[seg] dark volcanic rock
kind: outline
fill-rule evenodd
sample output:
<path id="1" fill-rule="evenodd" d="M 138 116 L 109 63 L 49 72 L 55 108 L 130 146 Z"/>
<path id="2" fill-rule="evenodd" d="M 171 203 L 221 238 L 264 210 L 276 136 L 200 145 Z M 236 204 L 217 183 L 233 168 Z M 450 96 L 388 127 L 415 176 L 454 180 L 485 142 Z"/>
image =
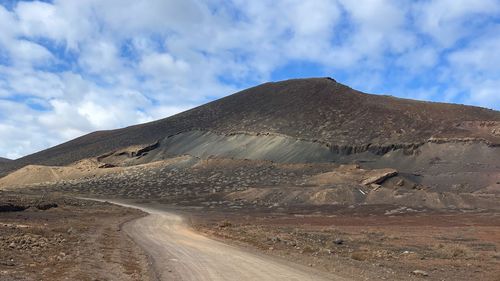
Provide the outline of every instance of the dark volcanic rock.
<path id="1" fill-rule="evenodd" d="M 58 207 L 59 206 L 55 203 L 41 203 L 37 205 L 36 208 L 40 210 L 47 210 L 49 209 Z"/>
<path id="2" fill-rule="evenodd" d="M 27 209 L 29 207 L 27 206 L 17 204 L 9 203 L 0 203 L 0 212 L 14 212 L 23 211 Z"/>

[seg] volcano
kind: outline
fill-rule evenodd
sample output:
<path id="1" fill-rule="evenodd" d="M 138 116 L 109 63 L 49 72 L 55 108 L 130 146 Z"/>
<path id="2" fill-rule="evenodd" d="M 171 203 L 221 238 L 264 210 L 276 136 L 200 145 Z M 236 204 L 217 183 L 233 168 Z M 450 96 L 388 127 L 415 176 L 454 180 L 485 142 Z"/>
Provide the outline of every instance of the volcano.
<path id="1" fill-rule="evenodd" d="M 276 164 L 280 170 L 287 165 L 309 165 L 293 175 L 311 176 L 315 178 L 300 184 L 325 185 L 360 183 L 381 184 L 390 176 L 399 175 L 399 182 L 406 181 L 417 190 L 432 192 L 436 197 L 445 192 L 455 195 L 474 194 L 474 200 L 460 198 L 461 205 L 482 205 L 475 199 L 482 194 L 497 194 L 500 186 L 500 112 L 483 108 L 454 104 L 427 102 L 363 93 L 341 84 L 330 78 L 293 79 L 291 80 L 262 84 L 164 119 L 121 129 L 95 132 L 31 155 L 4 163 L 0 168 L 3 175 L 9 175 L 0 180 L 0 184 L 49 182 L 101 176 L 115 170 L 176 162 L 177 169 L 183 169 L 189 179 L 192 171 L 197 171 L 203 160 L 227 163 L 218 168 L 230 170 L 244 160 L 250 171 L 264 162 Z M 440 207 L 459 203 L 447 197 L 435 199 Z M 381 203 L 387 203 L 398 194 L 386 194 Z M 165 176 L 158 170 L 154 179 L 163 182 Z M 490 197 L 485 205 L 491 206 L 497 197 Z M 268 180 L 262 180 L 259 185 L 269 185 Z M 152 186 L 160 183 L 147 179 Z M 147 180 L 137 174 L 137 181 Z M 307 167 L 317 167 L 306 173 Z M 319 171 L 328 173 L 320 176 Z M 338 165 L 352 165 L 346 168 Z M 396 186 L 394 179 L 390 186 Z M 232 199 L 240 196 L 232 194 Z"/>
<path id="2" fill-rule="evenodd" d="M 263 84 L 206 104 L 167 118 L 152 122 L 115 130 L 97 131 L 43 151 L 13 161 L 3 169 L 3 173 L 28 164 L 57 165 L 65 165 L 84 158 L 95 157 L 124 147 L 154 143 L 172 136 L 192 132 L 222 135 L 279 136 L 296 140 L 326 145 L 333 151 L 348 153 L 370 150 L 378 154 L 431 141 L 444 143 L 462 141 L 480 141 L 492 146 L 500 145 L 500 112 L 483 108 L 452 104 L 425 102 L 378 95 L 365 94 L 341 84 L 330 78 L 314 78 L 312 79 L 297 79 Z"/>

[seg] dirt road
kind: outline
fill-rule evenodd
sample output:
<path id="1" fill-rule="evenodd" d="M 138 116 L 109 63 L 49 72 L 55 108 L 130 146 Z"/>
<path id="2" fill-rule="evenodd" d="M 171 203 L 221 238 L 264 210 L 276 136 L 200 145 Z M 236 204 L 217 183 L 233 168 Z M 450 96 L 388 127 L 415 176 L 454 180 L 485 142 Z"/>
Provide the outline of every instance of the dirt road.
<path id="1" fill-rule="evenodd" d="M 138 208 L 150 214 L 150 215 L 127 224 L 124 229 L 132 238 L 150 254 L 154 261 L 154 265 L 160 280 L 236 280 L 240 281 L 251 280 L 271 281 L 284 280 L 343 280 L 347 279 L 316 272 L 309 268 L 294 264 L 290 264 L 274 258 L 254 253 L 210 239 L 194 232 L 187 227 L 180 216 L 164 211 L 118 203 L 124 206 Z"/>

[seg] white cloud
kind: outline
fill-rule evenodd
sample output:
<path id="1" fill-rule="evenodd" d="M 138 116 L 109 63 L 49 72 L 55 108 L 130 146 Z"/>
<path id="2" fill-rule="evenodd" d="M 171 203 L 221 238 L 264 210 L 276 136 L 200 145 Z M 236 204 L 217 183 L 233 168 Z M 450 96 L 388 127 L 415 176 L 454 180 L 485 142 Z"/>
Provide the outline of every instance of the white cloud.
<path id="1" fill-rule="evenodd" d="M 94 74 L 116 74 L 116 71 L 120 71 L 122 69 L 122 65 L 121 61 L 119 57 L 118 50 L 113 42 L 101 41 L 95 41 L 85 45 L 80 54 L 79 59 L 79 64 L 87 71 Z"/>
<path id="2" fill-rule="evenodd" d="M 287 3 L 290 9 L 289 13 L 287 15 L 291 24 L 291 28 L 295 34 L 303 36 L 320 36 L 320 38 L 328 38 L 328 36 L 324 36 L 331 34 L 336 23 L 340 16 L 340 12 L 338 6 L 335 2 L 322 0 L 314 1 L 302 1 L 292 1 L 292 3 Z"/>
<path id="3" fill-rule="evenodd" d="M 32 96 L 47 99 L 56 97 L 60 97 L 64 95 L 63 89 L 64 85 L 59 75 L 50 72 L 38 71 L 25 67 L 6 67 L 0 65 L 0 77 L 4 79 L 4 90 L 10 92 L 11 95 L 19 94 L 25 96 Z"/>
<path id="4" fill-rule="evenodd" d="M 30 37 L 44 37 L 59 40 L 65 39 L 65 29 L 69 28 L 66 21 L 58 15 L 57 7 L 51 4 L 43 2 L 33 1 L 35 2 L 21 2 L 16 6 L 15 11 L 19 19 L 20 28 L 24 34 Z"/>
<path id="5" fill-rule="evenodd" d="M 393 1 L 381 0 L 366 0 L 364 1 L 341 1 L 344 7 L 350 15 L 356 30 L 352 37 L 352 47 L 358 49 L 359 53 L 366 56 L 374 53 L 379 55 L 385 51 L 402 52 L 413 46 L 415 43 L 414 36 L 405 27 L 408 7 Z"/>
<path id="6" fill-rule="evenodd" d="M 17 20 L 15 15 L 10 12 L 0 5 L 0 30 L 3 32 L 0 32 L 0 59 L 4 58 L 9 60 L 14 64 L 22 66 L 30 66 L 33 64 L 45 63 L 52 58 L 52 54 L 44 47 L 36 43 L 23 39 L 17 38 L 18 35 L 22 34 Z"/>
<path id="7" fill-rule="evenodd" d="M 407 52 L 401 55 L 397 60 L 397 65 L 408 69 L 413 73 L 418 73 L 418 72 L 432 67 L 436 65 L 438 61 L 438 53 L 436 49 L 428 46 L 424 46 L 422 47 L 418 47 Z"/>
<path id="8" fill-rule="evenodd" d="M 189 64 L 182 60 L 174 59 L 170 54 L 166 53 L 155 53 L 151 54 L 145 55 L 142 59 L 140 63 L 140 69 L 145 73 L 156 77 L 160 79 L 168 79 L 172 77 L 172 76 L 185 77 L 187 73 L 190 69 Z"/>
<path id="9" fill-rule="evenodd" d="M 42 64 L 46 63 L 53 58 L 52 54 L 44 47 L 36 43 L 30 41 L 24 40 L 16 40 L 11 42 L 9 50 L 11 60 L 15 64 L 21 65 L 21 66 Z"/>
<path id="10" fill-rule="evenodd" d="M 458 85 L 468 93 L 468 97 L 464 98 L 464 102 L 497 109 L 500 105 L 500 74 L 499 70 L 500 60 L 500 55 L 498 51 L 500 48 L 500 38 L 494 36 L 500 31 L 500 27 L 490 33 L 486 33 L 484 37 L 479 38 L 464 48 L 456 51 L 449 54 L 448 59 L 450 66 L 454 70 L 450 75 Z"/>
<path id="11" fill-rule="evenodd" d="M 91 39 L 94 31 L 98 28 L 98 23 L 93 15 L 93 8 L 88 1 L 81 1 L 70 0 L 66 1 L 57 1 L 53 4 L 39 1 L 28 2 L 22 1 L 16 5 L 14 12 L 18 20 L 17 26 L 24 36 L 31 38 L 43 38 L 51 40 L 58 44 L 64 44 L 69 49 L 78 49 L 78 44 L 84 41 Z"/>
<path id="12" fill-rule="evenodd" d="M 17 23 L 15 19 L 15 16 L 2 6 L 0 4 L 0 30 L 2 30 L 2 32 L 0 32 L 0 44 L 4 46 L 2 47 L 4 48 L 8 47 L 8 43 L 12 40 L 12 38 L 18 31 Z"/>
<path id="13" fill-rule="evenodd" d="M 112 32 L 122 37 L 127 37 L 132 34 L 151 33 L 155 33 L 164 34 L 172 31 L 179 32 L 188 31 L 195 32 L 209 12 L 205 4 L 195 0 L 173 1 L 154 0 L 148 1 L 120 0 L 115 0 L 105 1 L 96 0 L 76 5 L 89 5 L 93 7 L 97 18 Z"/>
<path id="14" fill-rule="evenodd" d="M 476 23 L 482 20 L 481 16 L 490 15 L 496 15 L 500 10 L 500 2 L 493 0 L 470 1 L 466 0 L 437 0 L 433 1 L 420 1 L 415 3 L 413 9 L 417 27 L 423 32 L 431 36 L 438 43 L 445 47 L 450 47 L 455 44 L 458 40 L 468 35 L 472 32 L 478 32 L 474 29 Z"/>
<path id="15" fill-rule="evenodd" d="M 480 83 L 476 83 L 479 81 L 473 81 L 466 84 L 469 88 L 469 96 L 465 101 L 470 104 L 474 104 L 485 107 L 490 108 L 498 108 L 500 104 L 500 96 L 499 92 L 500 86 L 500 79 L 492 79 L 490 80 L 480 80 Z"/>
<path id="16" fill-rule="evenodd" d="M 496 31 L 482 38 L 476 40 L 471 44 L 464 48 L 451 53 L 448 58 L 451 64 L 455 67 L 459 67 L 460 69 L 474 72 L 497 72 L 500 65 L 500 37 L 494 36 L 500 32 L 500 26 Z"/>

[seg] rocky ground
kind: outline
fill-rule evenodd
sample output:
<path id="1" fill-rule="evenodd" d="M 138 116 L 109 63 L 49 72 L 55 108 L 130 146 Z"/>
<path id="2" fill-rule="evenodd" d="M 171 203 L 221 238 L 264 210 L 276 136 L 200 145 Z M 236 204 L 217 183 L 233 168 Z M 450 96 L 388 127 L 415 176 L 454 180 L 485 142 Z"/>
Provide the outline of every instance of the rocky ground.
<path id="1" fill-rule="evenodd" d="M 471 190 L 445 190 L 419 183 L 416 175 L 400 172 L 394 169 L 362 169 L 357 164 L 343 165 L 331 163 L 286 164 L 269 161 L 227 159 L 214 158 L 210 159 L 202 159 L 190 156 L 182 156 L 148 164 L 126 167 L 98 168 L 96 173 L 77 179 L 62 179 L 52 182 L 44 182 L 25 186 L 13 185 L 5 187 L 12 190 L 22 189 L 37 192 L 47 191 L 101 198 L 155 199 L 163 202 L 182 205 L 185 200 L 196 201 L 203 206 L 217 206 L 219 201 L 229 201 L 234 207 L 255 204 L 264 207 L 292 206 L 297 204 L 316 205 L 333 205 L 386 204 L 406 206 L 415 208 L 422 207 L 438 209 L 450 208 L 457 209 L 498 209 L 498 183 L 483 192 Z M 22 173 L 14 178 L 27 178 L 34 175 Z M 491 176 L 498 177 L 497 173 Z"/>
<path id="2" fill-rule="evenodd" d="M 182 193 L 182 189 L 176 189 L 179 195 L 154 199 L 152 194 L 139 200 L 124 195 L 125 200 L 181 213 L 195 229 L 211 237 L 276 256 L 356 280 L 497 280 L 500 275 L 500 256 L 498 252 L 500 245 L 500 213 L 490 210 L 440 210 L 389 205 L 341 204 L 332 205 L 268 204 L 259 201 L 229 200 L 219 193 L 214 193 L 200 188 L 200 194 Z M 0 246 L 4 254 L 0 263 L 1 280 L 33 280 L 37 278 L 61 280 L 147 280 L 149 275 L 147 258 L 120 230 L 120 224 L 143 214 L 137 211 L 125 209 L 106 204 L 60 197 L 21 196 L 17 194 L 3 192 L 0 217 Z M 105 186 L 117 190 L 121 187 L 108 183 L 95 190 L 103 190 Z M 87 195 L 106 197 L 102 192 Z M 96 274 L 102 279 L 89 279 Z M 81 185 L 91 191 L 93 187 Z"/>
<path id="3" fill-rule="evenodd" d="M 112 173 L 72 180 L 65 180 L 49 183 L 37 184 L 22 188 L 35 192 L 39 192 L 43 190 L 63 192 L 67 194 L 83 194 L 94 197 L 112 198 L 161 199 L 170 202 L 180 202 L 185 198 L 198 198 L 202 201 L 213 194 L 220 197 L 229 193 L 246 190 L 250 187 L 261 186 L 278 186 L 287 185 L 298 186 L 305 185 L 308 179 L 316 174 L 329 171 L 338 165 L 332 164 L 279 164 L 268 161 L 256 161 L 221 159 L 202 160 L 198 158 L 186 156 L 170 162 L 160 162 L 154 165 L 143 165 L 130 167 Z"/>
<path id="4" fill-rule="evenodd" d="M 394 169 L 365 170 L 356 165 L 320 164 L 281 164 L 272 162 L 228 159 L 201 159 L 190 156 L 182 156 L 160 162 L 129 167 L 112 167 L 110 171 L 82 178 L 35 184 L 18 189 L 37 194 L 58 192 L 67 196 L 117 199 L 164 208 L 182 214 L 196 230 L 230 243 L 234 243 L 357 280 L 499 280 L 500 272 L 500 228 L 498 207 L 494 208 L 470 208 L 461 194 L 441 192 L 412 181 L 412 175 L 400 174 Z M 0 213 L 1 222 L 6 221 L 1 231 L 11 238 L 2 247 L 14 252 L 0 267 L 11 280 L 17 276 L 34 276 L 39 272 L 53 276 L 81 279 L 78 274 L 88 274 L 94 266 L 106 280 L 144 280 L 147 268 L 146 258 L 119 230 L 119 224 L 141 214 L 136 212 L 102 204 L 59 197 L 58 207 L 43 211 L 33 206 L 23 211 Z M 25 233 L 40 228 L 41 223 L 45 224 L 40 235 L 46 238 L 43 242 L 58 245 L 58 240 L 73 241 L 69 249 L 81 249 L 71 253 L 66 246 L 55 247 L 39 253 L 44 263 L 38 263 L 36 258 L 27 259 L 20 242 Z M 61 275 L 53 265 L 64 264 L 66 255 L 81 257 L 79 265 Z M 77 240 L 70 240 L 71 227 L 80 231 Z M 498 202 L 495 194 L 488 194 L 489 202 Z M 101 253 L 96 260 L 89 259 L 94 252 Z M 8 232 L 11 223 L 18 232 Z M 38 250 L 25 250 L 35 256 Z"/>
<path id="5" fill-rule="evenodd" d="M 33 195 L 10 192 L 0 191 L 0 280 L 152 280 L 148 258 L 121 230 L 122 224 L 144 215 L 142 212 L 105 203 L 101 203 L 54 195 Z"/>
<path id="6" fill-rule="evenodd" d="M 263 252 L 356 280 L 499 280 L 500 272 L 500 255 L 498 251 L 500 244 L 500 226 L 499 213 L 449 211 L 443 212 L 421 209 L 397 208 L 389 206 L 368 206 L 353 208 L 336 206 L 328 208 L 267 210 L 257 209 L 246 212 L 233 212 L 223 208 L 210 211 L 190 212 L 190 220 L 195 229 L 214 237 L 240 245 L 257 249 Z"/>

